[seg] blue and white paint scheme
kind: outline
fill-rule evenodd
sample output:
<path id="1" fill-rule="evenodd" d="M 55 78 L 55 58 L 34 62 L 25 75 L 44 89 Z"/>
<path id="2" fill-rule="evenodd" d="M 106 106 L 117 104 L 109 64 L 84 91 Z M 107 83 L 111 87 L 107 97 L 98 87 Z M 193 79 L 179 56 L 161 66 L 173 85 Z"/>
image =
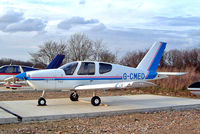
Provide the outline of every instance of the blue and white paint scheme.
<path id="1" fill-rule="evenodd" d="M 78 90 L 95 89 L 93 90 L 100 89 L 124 88 L 133 87 L 155 86 L 156 85 L 148 80 L 155 80 L 159 79 L 166 78 L 170 75 L 182 75 L 186 73 L 156 72 L 163 54 L 166 47 L 166 43 L 164 42 L 154 43 L 153 45 L 139 64 L 136 68 L 129 67 L 121 65 L 102 62 L 90 61 L 78 61 L 69 63 L 60 67 L 61 68 L 55 69 L 41 70 L 23 73 L 16 76 L 18 78 L 26 80 L 31 87 L 35 89 L 51 90 L 52 89 L 72 90 L 76 91 Z M 92 104 L 96 106 L 100 104 L 101 100 L 98 96 L 94 96 L 91 101 Z M 77 93 L 73 92 L 70 97 L 72 101 L 78 100 Z M 46 104 L 46 100 L 42 97 L 38 100 L 38 104 L 41 105 Z"/>

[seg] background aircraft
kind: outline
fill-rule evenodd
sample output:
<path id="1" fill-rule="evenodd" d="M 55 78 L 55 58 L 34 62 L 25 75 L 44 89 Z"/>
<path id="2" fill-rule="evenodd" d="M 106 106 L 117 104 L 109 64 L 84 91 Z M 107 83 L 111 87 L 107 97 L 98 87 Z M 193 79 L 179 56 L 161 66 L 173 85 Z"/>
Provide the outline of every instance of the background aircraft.
<path id="1" fill-rule="evenodd" d="M 10 88 L 10 87 L 14 89 L 18 87 L 21 87 L 21 84 L 17 84 L 15 79 L 14 79 L 16 75 L 20 74 L 21 73 L 31 71 L 39 70 L 41 69 L 26 66 L 16 65 L 5 65 L 1 67 L 0 68 L 0 80 L 5 81 L 7 82 L 2 82 L 2 84 L 8 88 Z M 65 55 L 58 54 L 46 68 L 47 69 L 54 69 L 60 67 L 65 56 Z M 12 82 L 14 83 L 11 83 Z"/>
<path id="2" fill-rule="evenodd" d="M 196 95 L 199 96 L 200 96 L 200 82 L 195 82 L 191 84 L 188 88 L 188 89 L 191 93 Z"/>
<path id="3" fill-rule="evenodd" d="M 73 101 L 78 101 L 79 94 L 78 96 L 77 90 L 84 90 L 89 89 L 93 90 L 102 89 L 122 88 L 135 87 L 152 86 L 156 85 L 148 80 L 154 80 L 159 79 L 166 78 L 170 75 L 182 75 L 186 73 L 159 72 L 156 72 L 165 48 L 167 43 L 161 42 L 159 43 L 155 43 L 150 49 L 142 60 L 136 68 L 129 67 L 115 64 L 100 62 L 86 61 L 82 61 L 72 62 L 65 65 L 57 69 L 41 70 L 22 73 L 16 76 L 16 77 L 27 81 L 28 84 L 35 89 L 43 89 L 43 94 L 38 100 L 38 105 L 46 105 L 46 101 L 44 97 L 45 91 L 46 90 L 56 89 L 71 90 L 72 92 L 69 98 Z M 91 100 L 91 105 L 97 106 L 101 103 L 101 99 L 97 96 L 95 92 Z"/>

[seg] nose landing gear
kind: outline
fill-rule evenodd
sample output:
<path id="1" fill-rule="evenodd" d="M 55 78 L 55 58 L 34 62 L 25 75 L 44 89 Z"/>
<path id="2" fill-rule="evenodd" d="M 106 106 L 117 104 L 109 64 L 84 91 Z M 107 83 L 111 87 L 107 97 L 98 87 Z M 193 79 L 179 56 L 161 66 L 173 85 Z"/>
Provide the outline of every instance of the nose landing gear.
<path id="1" fill-rule="evenodd" d="M 45 106 L 46 104 L 46 100 L 44 96 L 45 96 L 45 91 L 44 89 L 42 95 L 38 100 L 38 106 Z"/>

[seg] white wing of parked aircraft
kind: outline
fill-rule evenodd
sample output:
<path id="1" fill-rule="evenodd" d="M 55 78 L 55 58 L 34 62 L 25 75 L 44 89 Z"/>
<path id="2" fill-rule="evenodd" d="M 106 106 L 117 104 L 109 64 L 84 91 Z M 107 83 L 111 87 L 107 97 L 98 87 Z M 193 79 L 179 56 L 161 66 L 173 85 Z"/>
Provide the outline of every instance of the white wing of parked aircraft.
<path id="1" fill-rule="evenodd" d="M 149 80 L 155 80 L 163 78 L 167 78 L 170 75 L 182 75 L 186 73 L 156 72 L 158 67 L 165 48 L 167 43 L 161 42 L 159 43 L 155 43 L 150 49 L 142 60 L 136 68 L 129 67 L 121 65 L 102 62 L 88 61 L 78 61 L 69 63 L 57 69 L 52 69 L 35 71 L 22 73 L 16 76 L 16 77 L 27 81 L 28 84 L 35 89 L 43 89 L 43 93 L 42 97 L 40 97 L 38 101 L 38 105 L 46 105 L 46 101 L 43 95 L 46 90 L 57 89 L 68 90 L 73 91 L 70 96 L 71 101 L 78 101 L 79 94 L 78 96 L 77 90 L 84 90 L 89 89 L 93 90 L 100 89 L 126 88 L 133 87 L 156 86 Z M 101 103 L 101 99 L 98 96 L 94 95 L 91 100 L 92 105 L 97 106 Z"/>
<path id="2" fill-rule="evenodd" d="M 75 90 L 84 90 L 91 89 L 89 90 L 104 89 L 119 89 L 126 88 L 141 87 L 155 86 L 157 85 L 151 82 L 143 81 L 132 81 L 130 82 L 123 82 L 115 83 L 101 84 L 89 85 L 79 86 L 75 87 Z"/>

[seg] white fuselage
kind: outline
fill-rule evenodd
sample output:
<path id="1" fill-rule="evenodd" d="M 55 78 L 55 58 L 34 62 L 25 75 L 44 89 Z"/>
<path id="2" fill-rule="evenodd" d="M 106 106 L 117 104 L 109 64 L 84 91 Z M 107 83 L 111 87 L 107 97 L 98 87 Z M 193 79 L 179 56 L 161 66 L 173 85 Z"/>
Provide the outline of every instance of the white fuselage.
<path id="1" fill-rule="evenodd" d="M 41 70 L 29 72 L 27 72 L 26 77 L 27 75 L 27 80 L 28 84 L 35 89 L 41 89 L 45 90 L 49 89 L 68 90 L 74 89 L 78 86 L 88 85 L 99 84 L 114 83 L 118 82 L 137 81 L 143 81 L 148 80 L 146 75 L 149 75 L 148 71 L 144 71 L 139 69 L 134 68 L 120 65 L 112 64 L 112 70 L 109 72 L 102 74 L 99 73 L 99 62 L 94 62 L 95 64 L 95 74 L 91 75 L 78 75 L 78 72 L 82 62 L 78 62 L 78 64 L 73 74 L 74 75 L 66 75 L 63 69 L 60 68 L 56 69 Z"/>

